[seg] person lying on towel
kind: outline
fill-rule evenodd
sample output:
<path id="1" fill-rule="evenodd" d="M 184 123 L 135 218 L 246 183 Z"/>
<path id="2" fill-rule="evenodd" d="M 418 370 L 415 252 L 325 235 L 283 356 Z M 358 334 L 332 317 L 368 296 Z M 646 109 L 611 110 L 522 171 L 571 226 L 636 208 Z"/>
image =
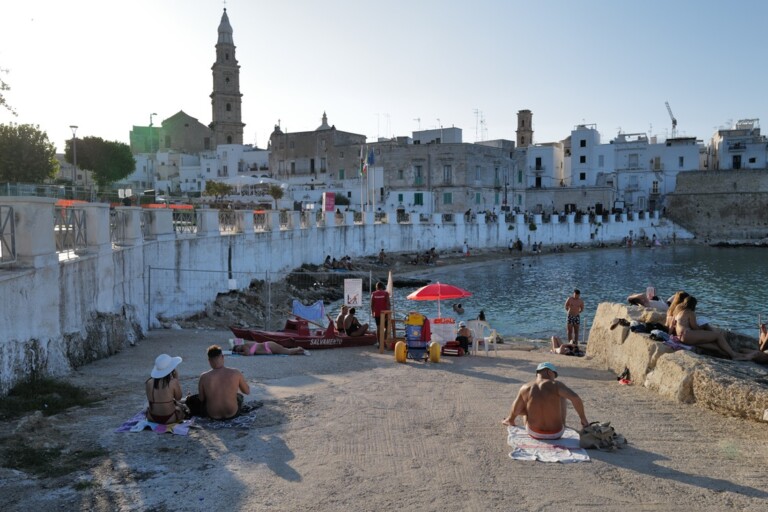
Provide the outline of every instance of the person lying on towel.
<path id="1" fill-rule="evenodd" d="M 269 341 L 259 342 L 246 341 L 240 344 L 235 344 L 232 348 L 233 353 L 246 356 L 257 355 L 288 354 L 286 355 L 304 355 L 305 351 L 302 347 L 287 348 L 275 342 Z"/>
<path id="2" fill-rule="evenodd" d="M 543 362 L 536 368 L 536 379 L 525 384 L 521 387 L 511 409 L 509 416 L 502 421 L 503 425 L 514 426 L 517 416 L 526 416 L 525 425 L 528 433 L 532 438 L 543 440 L 560 439 L 565 431 L 565 423 L 567 412 L 566 400 L 570 400 L 580 419 L 582 427 L 589 424 L 585 413 L 583 403 L 579 396 L 563 383 L 556 381 L 558 374 L 554 365 L 549 362 Z"/>

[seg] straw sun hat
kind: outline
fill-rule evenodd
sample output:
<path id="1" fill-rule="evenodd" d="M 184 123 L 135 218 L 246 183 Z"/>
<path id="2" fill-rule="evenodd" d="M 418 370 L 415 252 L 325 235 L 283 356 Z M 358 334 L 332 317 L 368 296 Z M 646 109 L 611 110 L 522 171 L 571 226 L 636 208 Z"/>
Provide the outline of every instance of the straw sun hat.
<path id="1" fill-rule="evenodd" d="M 172 357 L 167 354 L 161 354 L 156 358 L 154 367 L 151 372 L 151 377 L 157 379 L 163 378 L 172 373 L 175 369 L 182 361 L 182 357 Z"/>

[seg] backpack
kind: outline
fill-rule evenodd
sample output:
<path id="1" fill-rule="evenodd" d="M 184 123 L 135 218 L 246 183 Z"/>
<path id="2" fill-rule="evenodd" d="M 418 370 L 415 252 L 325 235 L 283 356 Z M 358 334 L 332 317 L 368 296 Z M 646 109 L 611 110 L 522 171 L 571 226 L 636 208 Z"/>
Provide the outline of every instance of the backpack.
<path id="1" fill-rule="evenodd" d="M 610 426 L 610 422 L 601 423 L 599 422 L 592 422 L 581 430 L 579 444 L 581 448 L 592 449 L 598 449 L 602 451 L 612 451 L 617 448 L 622 448 L 627 442 L 625 438 L 621 435 L 616 433 L 614 428 Z"/>

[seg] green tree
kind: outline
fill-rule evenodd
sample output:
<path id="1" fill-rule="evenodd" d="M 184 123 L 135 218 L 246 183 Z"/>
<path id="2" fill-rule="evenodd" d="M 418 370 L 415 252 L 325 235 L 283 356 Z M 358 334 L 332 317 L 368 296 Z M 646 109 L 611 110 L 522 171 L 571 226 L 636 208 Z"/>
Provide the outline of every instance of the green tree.
<path id="1" fill-rule="evenodd" d="M 273 199 L 275 202 L 275 210 L 277 210 L 277 201 L 284 196 L 284 191 L 282 187 L 278 185 L 270 185 L 268 193 Z"/>
<path id="2" fill-rule="evenodd" d="M 233 189 L 231 185 L 224 183 L 208 180 L 206 183 L 204 194 L 205 195 L 213 196 L 217 202 L 223 199 L 223 197 L 232 193 Z"/>
<path id="3" fill-rule="evenodd" d="M 56 147 L 49 141 L 46 133 L 39 130 L 38 126 L 25 124 L 19 125 L 15 124 L 5 125 L 0 123 L 0 181 L 41 183 L 45 180 L 53 178 L 59 170 L 59 164 L 55 157 Z"/>
<path id="4" fill-rule="evenodd" d="M 334 200 L 335 204 L 341 206 L 345 205 L 347 206 L 351 204 L 349 199 L 346 195 L 338 193 L 335 193 Z"/>
<path id="5" fill-rule="evenodd" d="M 0 78 L 0 107 L 4 108 L 9 111 L 12 115 L 16 116 L 17 114 L 14 109 L 10 106 L 2 93 L 4 91 L 9 91 L 10 87 L 7 83 Z M 8 70 L 0 69 L 0 73 L 8 73 Z"/>
<path id="6" fill-rule="evenodd" d="M 77 156 L 77 166 L 92 172 L 95 180 L 100 187 L 104 186 L 127 177 L 135 170 L 136 163 L 127 144 L 116 141 L 106 141 L 101 138 L 91 136 L 75 140 Z M 65 158 L 68 163 L 73 163 L 72 139 L 66 142 Z"/>

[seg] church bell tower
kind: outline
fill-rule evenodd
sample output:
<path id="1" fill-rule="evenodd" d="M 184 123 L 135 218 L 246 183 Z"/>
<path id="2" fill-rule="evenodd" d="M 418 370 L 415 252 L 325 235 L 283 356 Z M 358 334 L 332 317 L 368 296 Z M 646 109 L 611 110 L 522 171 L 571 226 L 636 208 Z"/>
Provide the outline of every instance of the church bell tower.
<path id="1" fill-rule="evenodd" d="M 241 110 L 242 96 L 239 85 L 239 67 L 235 55 L 235 46 L 233 40 L 233 32 L 225 7 L 218 29 L 218 40 L 216 46 L 216 60 L 212 67 L 213 81 L 213 91 L 210 96 L 212 105 L 212 119 L 211 128 L 213 132 L 214 147 L 223 144 L 243 144 L 243 138 L 244 124 L 241 119 Z"/>

